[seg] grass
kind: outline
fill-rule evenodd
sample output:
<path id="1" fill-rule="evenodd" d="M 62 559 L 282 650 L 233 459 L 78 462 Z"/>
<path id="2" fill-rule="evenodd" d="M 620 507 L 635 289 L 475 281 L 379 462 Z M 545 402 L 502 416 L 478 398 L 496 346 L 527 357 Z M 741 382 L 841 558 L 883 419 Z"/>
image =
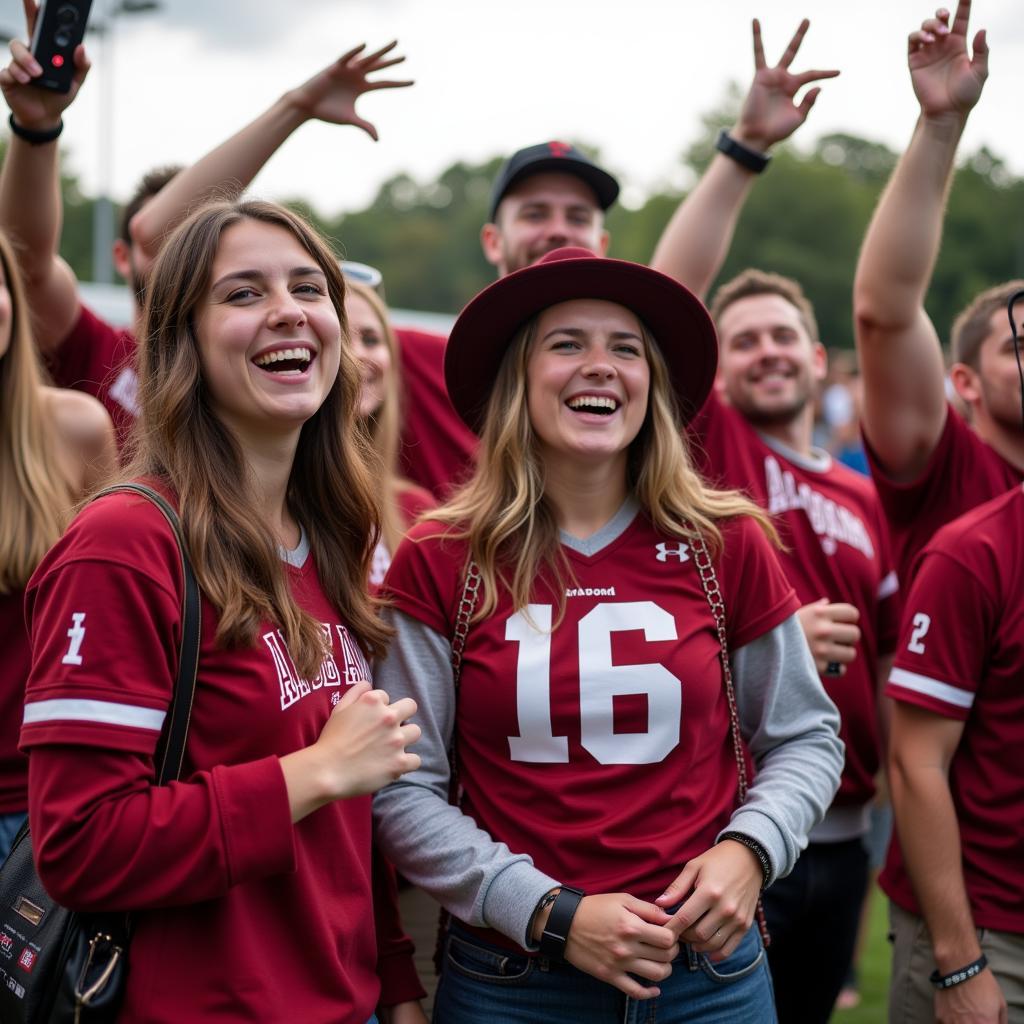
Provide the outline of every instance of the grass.
<path id="1" fill-rule="evenodd" d="M 890 972 L 890 947 L 886 937 L 888 928 L 887 915 L 887 899 L 876 886 L 872 896 L 869 933 L 861 958 L 859 968 L 861 1002 L 856 1008 L 834 1012 L 830 1024 L 882 1024 L 887 1018 L 887 1007 Z"/>

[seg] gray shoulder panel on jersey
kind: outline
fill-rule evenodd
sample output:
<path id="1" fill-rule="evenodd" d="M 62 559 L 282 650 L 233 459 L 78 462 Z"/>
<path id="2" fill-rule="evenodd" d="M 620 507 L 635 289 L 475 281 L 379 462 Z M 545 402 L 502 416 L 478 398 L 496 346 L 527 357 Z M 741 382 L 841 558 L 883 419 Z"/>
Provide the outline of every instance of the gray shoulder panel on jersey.
<path id="1" fill-rule="evenodd" d="M 448 639 L 406 614 L 390 609 L 384 615 L 397 630 L 386 660 L 374 667 L 375 686 L 387 692 L 392 701 L 408 696 L 416 700 L 419 710 L 412 720 L 421 726 L 422 737 L 411 749 L 421 757 L 421 767 L 375 794 L 373 805 L 376 838 L 383 852 L 406 878 L 432 895 L 459 919 L 476 926 L 490 926 L 529 949 L 527 931 L 534 909 L 542 896 L 560 883 L 535 868 L 529 856 L 513 854 L 448 801 L 449 779 L 448 749 L 454 724 L 454 690 Z"/>
<path id="2" fill-rule="evenodd" d="M 744 804 L 735 811 L 727 829 L 744 833 L 757 840 L 768 853 L 772 864 L 772 880 L 790 873 L 812 829 L 823 818 L 837 790 L 844 761 L 844 746 L 838 735 L 839 713 L 823 688 L 798 619 L 794 613 L 780 625 L 733 653 L 733 671 L 741 730 L 758 770 Z"/>

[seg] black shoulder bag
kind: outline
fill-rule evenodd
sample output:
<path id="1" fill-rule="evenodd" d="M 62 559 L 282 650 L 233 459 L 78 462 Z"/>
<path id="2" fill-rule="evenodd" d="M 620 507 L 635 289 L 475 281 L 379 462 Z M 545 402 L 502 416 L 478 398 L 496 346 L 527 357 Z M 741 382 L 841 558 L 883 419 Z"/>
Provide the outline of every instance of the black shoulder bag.
<path id="1" fill-rule="evenodd" d="M 125 988 L 128 968 L 127 955 L 131 931 L 130 914 L 76 913 L 57 905 L 45 891 L 35 871 L 31 837 L 27 820 L 15 838 L 10 854 L 0 870 L 0 1020 L 5 1024 L 108 1024 L 116 1019 Z M 156 753 L 157 786 L 177 779 L 181 769 L 196 681 L 200 642 L 200 593 L 186 551 L 178 515 L 163 497 L 145 485 L 130 482 L 103 490 L 97 497 L 120 491 L 135 491 L 156 505 L 170 524 L 179 546 L 184 582 L 181 647 L 174 694 Z"/>

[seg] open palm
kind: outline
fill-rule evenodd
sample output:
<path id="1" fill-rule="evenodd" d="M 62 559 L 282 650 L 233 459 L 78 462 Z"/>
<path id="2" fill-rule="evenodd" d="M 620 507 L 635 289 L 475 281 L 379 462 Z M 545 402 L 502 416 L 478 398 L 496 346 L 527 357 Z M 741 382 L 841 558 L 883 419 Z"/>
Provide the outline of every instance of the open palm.
<path id="1" fill-rule="evenodd" d="M 913 87 L 923 114 L 932 117 L 952 113 L 967 114 L 979 100 L 988 72 L 988 49 L 984 30 L 977 32 L 973 42 L 973 57 L 968 53 L 967 38 L 971 0 L 962 0 L 950 25 L 949 11 L 941 9 L 908 38 L 908 61 Z"/>
<path id="2" fill-rule="evenodd" d="M 789 67 L 796 56 L 810 22 L 803 19 L 777 65 L 769 68 L 765 57 L 759 20 L 753 22 L 753 36 L 755 63 L 755 76 L 742 108 L 738 126 L 747 140 L 754 140 L 764 149 L 788 137 L 804 122 L 820 91 L 817 87 L 810 89 L 799 103 L 795 102 L 796 93 L 808 83 L 838 76 L 839 70 L 812 70 L 797 74 L 790 72 Z"/>
<path id="3" fill-rule="evenodd" d="M 350 124 L 365 130 L 374 140 L 378 138 L 375 126 L 358 115 L 354 106 L 361 95 L 374 90 L 406 87 L 414 83 L 410 80 L 370 80 L 368 76 L 372 73 L 403 62 L 404 56 L 387 57 L 396 45 L 394 41 L 368 55 L 364 54 L 365 44 L 355 47 L 295 90 L 292 95 L 294 101 L 309 117 L 336 124 Z"/>

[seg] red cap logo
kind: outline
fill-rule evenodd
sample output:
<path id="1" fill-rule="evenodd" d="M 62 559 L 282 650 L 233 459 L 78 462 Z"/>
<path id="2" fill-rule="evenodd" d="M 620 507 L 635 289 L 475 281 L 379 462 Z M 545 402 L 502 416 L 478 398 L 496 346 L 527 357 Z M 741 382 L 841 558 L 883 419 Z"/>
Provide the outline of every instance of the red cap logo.
<path id="1" fill-rule="evenodd" d="M 548 143 L 549 150 L 552 156 L 557 157 L 567 157 L 572 148 L 569 144 L 557 141 L 553 141 Z"/>

